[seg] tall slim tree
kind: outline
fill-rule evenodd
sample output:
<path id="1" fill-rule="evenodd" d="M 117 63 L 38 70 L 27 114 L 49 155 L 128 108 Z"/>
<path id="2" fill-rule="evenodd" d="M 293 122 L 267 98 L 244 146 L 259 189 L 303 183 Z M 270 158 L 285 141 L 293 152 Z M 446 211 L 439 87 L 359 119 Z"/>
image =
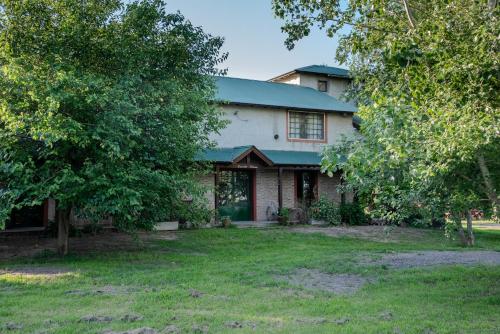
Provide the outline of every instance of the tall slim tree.
<path id="1" fill-rule="evenodd" d="M 162 0 L 137 0 L 125 4 L 118 0 L 0 0 L 0 222 L 4 223 L 13 208 L 39 204 L 48 197 L 56 200 L 59 229 L 59 253 L 67 254 L 69 219 L 72 212 L 95 219 L 110 215 L 121 228 L 150 227 L 154 222 L 188 212 L 183 197 L 195 191 L 193 158 L 196 152 L 209 144 L 208 134 L 221 127 L 218 112 L 211 103 L 215 88 L 211 76 L 220 72 L 215 67 L 227 57 L 219 52 L 224 40 L 206 34 L 201 28 L 195 27 L 179 13 L 168 14 Z"/>
<path id="2" fill-rule="evenodd" d="M 424 1 L 418 0 L 379 0 L 329 1 L 273 0 L 276 15 L 285 20 L 283 29 L 288 35 L 286 43 L 291 49 L 295 42 L 309 34 L 312 27 L 316 25 L 325 29 L 330 36 L 341 34 L 342 28 L 349 26 L 348 32 L 341 35 L 337 58 L 341 62 L 348 64 L 355 81 L 355 87 L 363 121 L 361 132 L 363 139 L 351 144 L 348 161 L 342 166 L 346 172 L 346 179 L 365 196 L 366 202 L 387 218 L 397 220 L 408 218 L 412 207 L 436 213 L 445 211 L 451 213 L 461 234 L 465 236 L 460 217 L 469 217 L 471 208 L 490 207 L 497 220 L 499 212 L 500 167 L 499 54 L 498 36 L 500 31 L 496 1 L 478 0 L 457 1 L 451 0 Z M 336 168 L 338 149 L 326 155 L 325 169 Z M 471 227 L 463 242 L 470 245 L 473 240 Z"/>

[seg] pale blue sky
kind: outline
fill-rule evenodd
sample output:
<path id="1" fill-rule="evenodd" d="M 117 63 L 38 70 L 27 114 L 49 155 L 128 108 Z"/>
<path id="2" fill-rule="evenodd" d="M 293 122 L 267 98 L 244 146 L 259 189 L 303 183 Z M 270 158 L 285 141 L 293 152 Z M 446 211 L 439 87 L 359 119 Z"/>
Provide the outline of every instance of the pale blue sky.
<path id="1" fill-rule="evenodd" d="M 338 65 L 334 58 L 338 40 L 328 38 L 323 31 L 313 31 L 311 35 L 298 43 L 294 50 L 288 51 L 284 45 L 285 35 L 280 31 L 281 21 L 275 18 L 272 11 L 271 0 L 167 0 L 167 12 L 179 11 L 196 26 L 202 26 L 207 33 L 224 37 L 225 41 L 224 51 L 229 52 L 229 58 L 222 67 L 228 69 L 228 76 L 265 80 L 299 67 L 315 64 Z"/>

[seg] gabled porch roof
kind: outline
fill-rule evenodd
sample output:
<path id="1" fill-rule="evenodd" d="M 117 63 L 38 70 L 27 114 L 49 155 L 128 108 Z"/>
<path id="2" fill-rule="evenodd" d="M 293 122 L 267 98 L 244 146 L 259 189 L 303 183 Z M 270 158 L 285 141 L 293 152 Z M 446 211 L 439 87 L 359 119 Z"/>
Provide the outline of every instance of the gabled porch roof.
<path id="1" fill-rule="evenodd" d="M 280 166 L 320 166 L 321 162 L 321 157 L 320 153 L 314 152 L 297 151 L 277 150 L 259 150 L 253 145 L 228 148 L 222 148 L 208 149 L 200 153 L 196 158 L 199 161 L 205 161 L 217 163 L 223 163 L 232 164 L 237 163 L 244 159 L 249 154 L 254 153 L 269 166 L 275 165 Z"/>

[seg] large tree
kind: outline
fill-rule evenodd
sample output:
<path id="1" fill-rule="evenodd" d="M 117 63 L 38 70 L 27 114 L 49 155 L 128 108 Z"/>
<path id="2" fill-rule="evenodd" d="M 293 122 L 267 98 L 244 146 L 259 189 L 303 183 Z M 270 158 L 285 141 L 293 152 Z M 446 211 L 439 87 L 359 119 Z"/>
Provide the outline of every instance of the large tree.
<path id="1" fill-rule="evenodd" d="M 70 212 L 96 219 L 111 215 L 118 226 L 130 229 L 138 226 L 149 227 L 155 222 L 188 213 L 184 199 L 196 192 L 193 176 L 199 167 L 192 162 L 196 152 L 209 144 L 208 134 L 220 128 L 219 113 L 211 103 L 214 92 L 213 75 L 220 72 L 215 68 L 227 56 L 219 52 L 224 40 L 204 33 L 201 28 L 195 27 L 179 13 L 167 14 L 162 0 L 139 0 L 124 4 L 118 0 L 0 0 L 0 223 L 4 223 L 12 209 L 37 204 L 48 198 L 56 199 L 59 230 L 59 253 L 67 253 Z"/>
<path id="2" fill-rule="evenodd" d="M 426 1 L 418 0 L 376 0 L 330 1 L 274 0 L 275 14 L 286 21 L 282 29 L 289 35 L 285 44 L 292 49 L 295 42 L 308 35 L 315 24 L 325 29 L 330 36 L 340 35 L 337 59 L 350 67 L 354 80 L 353 92 L 357 95 L 362 120 L 361 139 L 330 150 L 325 157 L 325 169 L 343 168 L 349 185 L 358 190 L 360 195 L 374 212 L 390 220 L 399 221 L 412 218 L 416 211 L 429 219 L 449 212 L 466 244 L 474 243 L 469 215 L 472 208 L 490 208 L 498 220 L 500 179 L 499 47 L 498 38 L 500 31 L 496 1 L 476 0 L 461 1 L 447 0 Z M 469 233 L 465 235 L 460 222 L 464 215 L 469 218 Z M 344 163 L 338 159 L 342 149 L 350 158 Z"/>

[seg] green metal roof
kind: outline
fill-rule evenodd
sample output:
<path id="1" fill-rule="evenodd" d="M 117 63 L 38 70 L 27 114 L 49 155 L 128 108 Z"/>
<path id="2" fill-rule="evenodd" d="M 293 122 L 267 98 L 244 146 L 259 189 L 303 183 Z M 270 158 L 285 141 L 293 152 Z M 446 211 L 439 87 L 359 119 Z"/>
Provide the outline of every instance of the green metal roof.
<path id="1" fill-rule="evenodd" d="M 349 72 L 348 70 L 336 67 L 327 66 L 323 65 L 312 65 L 310 66 L 302 67 L 295 70 L 295 72 L 304 72 L 308 73 L 321 74 L 334 77 L 346 78 L 350 78 Z"/>
<path id="2" fill-rule="evenodd" d="M 275 150 L 258 150 L 275 165 L 296 165 L 319 166 L 321 163 L 321 157 L 320 153 L 314 152 L 297 151 Z M 206 161 L 222 163 L 233 163 L 235 159 L 241 156 L 245 152 L 253 148 L 253 146 L 239 146 L 241 147 L 207 149 L 199 154 L 196 158 L 199 161 Z"/>
<path id="3" fill-rule="evenodd" d="M 261 150 L 261 152 L 267 156 L 275 165 L 304 165 L 319 166 L 321 163 L 321 155 L 316 152 L 294 151 L 270 150 Z"/>
<path id="4" fill-rule="evenodd" d="M 324 93 L 311 88 L 295 85 L 262 81 L 244 79 L 225 77 L 216 77 L 217 92 L 216 97 L 216 101 L 245 105 L 253 105 L 298 110 L 332 112 L 346 112 L 353 113 L 357 111 L 356 107 L 338 100 Z"/>
<path id="5" fill-rule="evenodd" d="M 226 148 L 222 148 L 208 149 L 201 152 L 195 157 L 195 160 L 202 161 L 209 161 L 225 163 L 229 163 L 233 162 L 236 158 L 252 147 L 253 146 L 239 146 L 241 147 Z"/>

